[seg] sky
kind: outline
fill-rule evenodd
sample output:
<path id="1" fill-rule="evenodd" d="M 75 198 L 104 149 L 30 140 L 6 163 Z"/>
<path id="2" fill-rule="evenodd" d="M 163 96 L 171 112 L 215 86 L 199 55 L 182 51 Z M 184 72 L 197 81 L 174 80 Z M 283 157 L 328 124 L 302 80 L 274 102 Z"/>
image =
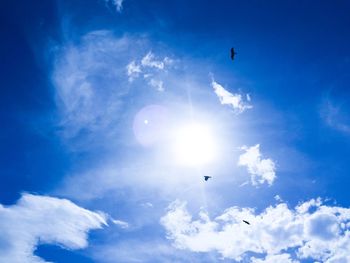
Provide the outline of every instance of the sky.
<path id="1" fill-rule="evenodd" d="M 139 0 L 69 0 L 20 1 L 2 1 L 0 11 L 1 40 L 0 45 L 0 124 L 0 262 L 26 263 L 61 262 L 92 263 L 176 262 L 317 263 L 350 263 L 350 195 L 348 190 L 350 154 L 350 33 L 350 2 L 345 0 L 329 1 L 233 1 L 179 0 L 175 1 Z M 237 53 L 233 61 L 229 56 L 232 46 Z"/>

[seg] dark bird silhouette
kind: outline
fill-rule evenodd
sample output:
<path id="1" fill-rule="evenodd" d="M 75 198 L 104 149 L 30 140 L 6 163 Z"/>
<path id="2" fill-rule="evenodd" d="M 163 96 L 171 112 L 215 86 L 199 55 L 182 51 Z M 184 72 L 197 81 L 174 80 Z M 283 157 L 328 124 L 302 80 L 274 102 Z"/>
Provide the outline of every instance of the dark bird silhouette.
<path id="1" fill-rule="evenodd" d="M 210 176 L 204 176 L 204 180 L 207 181 L 209 181 L 207 180 L 213 177 Z"/>
<path id="2" fill-rule="evenodd" d="M 234 48 L 232 46 L 231 51 L 231 57 L 230 55 L 232 61 L 233 59 L 234 61 L 235 55 L 238 53 L 236 53 Z"/>
<path id="3" fill-rule="evenodd" d="M 251 224 L 247 221 L 245 220 L 244 220 L 242 220 L 243 222 L 249 225 Z"/>

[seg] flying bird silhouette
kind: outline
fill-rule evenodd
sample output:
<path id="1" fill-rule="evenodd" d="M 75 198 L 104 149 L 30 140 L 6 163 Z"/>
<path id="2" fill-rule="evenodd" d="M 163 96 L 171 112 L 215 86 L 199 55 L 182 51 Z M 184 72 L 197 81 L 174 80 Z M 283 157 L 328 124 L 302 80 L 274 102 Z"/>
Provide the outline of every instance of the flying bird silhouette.
<path id="1" fill-rule="evenodd" d="M 244 220 L 242 220 L 243 222 L 249 225 L 251 224 L 247 221 L 245 220 Z"/>
<path id="2" fill-rule="evenodd" d="M 207 181 L 209 181 L 207 180 L 213 177 L 210 176 L 204 176 L 204 180 Z"/>
<path id="3" fill-rule="evenodd" d="M 236 53 L 234 48 L 232 46 L 231 51 L 231 57 L 230 55 L 232 61 L 233 59 L 234 61 L 235 55 L 238 53 Z"/>

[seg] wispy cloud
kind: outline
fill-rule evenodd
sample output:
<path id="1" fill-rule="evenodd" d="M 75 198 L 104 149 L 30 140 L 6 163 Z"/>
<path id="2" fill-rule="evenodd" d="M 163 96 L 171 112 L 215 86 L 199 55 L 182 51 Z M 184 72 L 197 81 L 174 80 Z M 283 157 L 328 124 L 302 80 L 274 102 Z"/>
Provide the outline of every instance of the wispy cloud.
<path id="1" fill-rule="evenodd" d="M 119 12 L 121 12 L 123 8 L 123 4 L 124 0 L 105 0 L 107 4 L 113 4 L 111 5 L 115 6 L 116 10 Z"/>
<path id="2" fill-rule="evenodd" d="M 142 66 L 147 67 L 156 68 L 161 70 L 164 69 L 165 63 L 166 61 L 167 63 L 167 58 L 165 58 L 162 60 L 157 60 L 152 52 L 150 51 L 142 58 L 141 63 Z"/>
<path id="3" fill-rule="evenodd" d="M 169 206 L 167 214 L 160 220 L 166 230 L 168 239 L 172 240 L 175 247 L 196 252 L 205 252 L 216 251 L 224 257 L 239 261 L 251 257 L 252 262 L 290 262 L 294 263 L 302 259 L 310 258 L 316 261 L 327 262 L 349 262 L 350 258 L 348 253 L 350 246 L 350 209 L 341 207 L 324 205 L 320 199 L 313 199 L 297 206 L 292 210 L 284 202 L 267 208 L 259 214 L 253 209 L 249 208 L 230 207 L 222 214 L 211 220 L 207 212 L 201 211 L 196 221 L 188 211 L 184 202 L 176 201 Z M 242 220 L 250 221 L 250 225 L 243 224 Z M 248 252 L 256 253 L 254 257 L 249 256 Z"/>
<path id="4" fill-rule="evenodd" d="M 275 168 L 275 164 L 273 160 L 269 158 L 265 159 L 262 159 L 262 155 L 260 152 L 260 145 L 258 144 L 251 147 L 244 146 L 240 148 L 246 152 L 239 156 L 238 166 L 246 166 L 249 173 L 251 177 L 251 181 L 253 185 L 264 184 L 262 183 L 266 182 L 271 186 L 276 178 Z"/>
<path id="5" fill-rule="evenodd" d="M 164 91 L 164 82 L 160 78 L 159 73 L 162 72 L 167 71 L 167 67 L 171 65 L 174 61 L 167 57 L 165 57 L 162 59 L 157 58 L 150 50 L 143 58 L 139 61 L 132 60 L 126 67 L 127 71 L 127 75 L 130 83 L 141 76 L 141 72 L 143 77 L 151 87 L 153 87 L 158 91 Z"/>
<path id="6" fill-rule="evenodd" d="M 52 78 L 56 93 L 56 101 L 61 118 L 62 135 L 66 138 L 73 139 L 78 136 L 84 136 L 86 142 L 101 132 L 105 138 L 117 138 L 115 134 L 120 131 L 117 126 L 123 107 L 123 100 L 130 90 L 132 81 L 142 75 L 142 80 L 152 87 L 159 91 L 163 91 L 165 86 L 161 74 L 166 71 L 166 66 L 172 63 L 170 59 L 166 57 L 160 60 L 151 51 L 138 61 L 133 58 L 144 52 L 142 47 L 147 46 L 146 41 L 133 39 L 129 37 L 117 38 L 109 31 L 93 31 L 82 37 L 78 44 L 66 43 L 57 53 Z M 133 50 L 129 51 L 132 45 Z"/>
<path id="7" fill-rule="evenodd" d="M 223 86 L 216 82 L 216 81 L 212 80 L 212 86 L 221 103 L 222 104 L 231 106 L 237 114 L 243 113 L 245 111 L 252 108 L 252 107 L 253 106 L 248 103 L 251 99 L 249 94 L 246 95 L 246 101 L 242 96 L 242 95 L 237 93 L 233 94 L 226 90 Z"/>
<path id="8" fill-rule="evenodd" d="M 329 96 L 325 98 L 324 97 L 321 107 L 320 113 L 321 117 L 328 126 L 336 130 L 345 134 L 350 134 L 350 124 L 349 111 L 346 104 L 337 103 L 333 98 L 332 100 Z"/>
<path id="9" fill-rule="evenodd" d="M 110 243 L 104 246 L 95 247 L 93 254 L 94 259 L 98 262 L 111 263 L 115 263 L 117 257 L 118 262 L 139 263 L 152 263 L 156 262 L 169 263 L 177 263 L 188 262 L 195 263 L 208 262 L 202 260 L 202 258 L 189 252 L 183 251 L 180 252 L 162 239 L 156 238 L 151 239 L 143 237 L 132 239 L 125 239 L 116 243 Z"/>
<path id="10" fill-rule="evenodd" d="M 152 70 L 152 69 L 161 71 L 166 69 L 166 65 L 167 66 L 173 63 L 173 62 L 170 58 L 166 57 L 162 59 L 157 59 L 155 55 L 150 51 L 139 61 L 132 60 L 127 66 L 127 73 L 128 77 L 132 79 L 138 77 L 142 71 L 144 73 L 146 77 L 151 75 L 155 72 L 149 71 L 146 72 L 147 68 L 148 70 Z"/>
<path id="11" fill-rule="evenodd" d="M 121 136 L 115 135 L 121 132 L 118 126 L 125 107 L 125 98 L 133 87 L 135 91 L 135 86 L 144 87 L 145 83 L 157 91 L 164 91 L 165 87 L 164 79 L 168 67 L 172 62 L 168 57 L 159 59 L 151 52 L 145 53 L 143 49 L 148 45 L 146 40 L 134 39 L 127 37 L 117 38 L 111 31 L 93 31 L 82 37 L 78 44 L 66 43 L 57 51 L 52 78 L 56 94 L 55 98 L 61 121 L 59 125 L 63 137 L 79 145 L 81 140 L 73 141 L 78 138 L 84 138 L 84 145 L 93 145 L 97 138 L 103 137 L 110 144 Z M 142 80 L 134 85 L 133 80 L 138 78 Z M 139 56 L 144 53 L 138 60 L 134 58 Z M 129 51 L 132 45 L 133 50 Z"/>
<path id="12" fill-rule="evenodd" d="M 162 92 L 160 91 L 164 91 L 163 82 L 162 80 L 151 79 L 149 82 L 149 86 L 150 85 L 155 88 L 159 91 Z"/>
<path id="13" fill-rule="evenodd" d="M 87 136 L 91 133 L 95 134 L 102 130 L 105 136 L 111 135 L 116 131 L 115 126 L 118 121 L 122 104 L 122 98 L 128 91 L 127 79 L 123 78 L 124 66 L 129 57 L 126 53 L 132 40 L 128 38 L 115 38 L 111 32 L 105 31 L 94 31 L 84 36 L 79 45 L 74 45 L 67 43 L 57 54 L 55 65 L 52 78 L 56 93 L 56 101 L 61 118 L 61 124 L 64 137 L 71 138 L 84 134 Z"/>
<path id="14" fill-rule="evenodd" d="M 136 62 L 135 61 L 131 61 L 127 66 L 127 74 L 129 78 L 130 83 L 131 82 L 135 79 L 133 78 L 137 78 L 142 71 L 141 70 L 141 65 L 136 64 Z"/>
<path id="15" fill-rule="evenodd" d="M 32 254 L 38 244 L 56 244 L 68 249 L 81 249 L 88 246 L 88 232 L 93 229 L 98 229 L 107 224 L 105 214 L 93 212 L 80 207 L 65 199 L 61 199 L 45 196 L 41 196 L 28 194 L 24 194 L 18 202 L 14 205 L 7 207 L 0 205 L 0 254 L 1 262 L 25 263 L 36 263 L 45 261 Z"/>
<path id="16" fill-rule="evenodd" d="M 111 219 L 112 223 L 118 226 L 123 229 L 125 229 L 129 228 L 129 224 L 126 222 L 121 220 Z"/>

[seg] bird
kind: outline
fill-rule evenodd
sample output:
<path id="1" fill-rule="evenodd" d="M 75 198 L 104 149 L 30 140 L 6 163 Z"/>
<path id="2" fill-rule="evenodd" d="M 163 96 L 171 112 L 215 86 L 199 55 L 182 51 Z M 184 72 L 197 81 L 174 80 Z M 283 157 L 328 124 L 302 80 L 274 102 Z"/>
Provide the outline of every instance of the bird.
<path id="1" fill-rule="evenodd" d="M 243 222 L 249 225 L 251 224 L 247 221 L 245 220 L 244 220 L 242 220 Z"/>
<path id="2" fill-rule="evenodd" d="M 235 56 L 237 53 L 236 53 L 234 48 L 232 46 L 231 51 L 231 60 L 234 60 Z"/>
<path id="3" fill-rule="evenodd" d="M 210 176 L 204 176 L 204 180 L 207 181 L 209 181 L 207 180 L 213 177 Z"/>

